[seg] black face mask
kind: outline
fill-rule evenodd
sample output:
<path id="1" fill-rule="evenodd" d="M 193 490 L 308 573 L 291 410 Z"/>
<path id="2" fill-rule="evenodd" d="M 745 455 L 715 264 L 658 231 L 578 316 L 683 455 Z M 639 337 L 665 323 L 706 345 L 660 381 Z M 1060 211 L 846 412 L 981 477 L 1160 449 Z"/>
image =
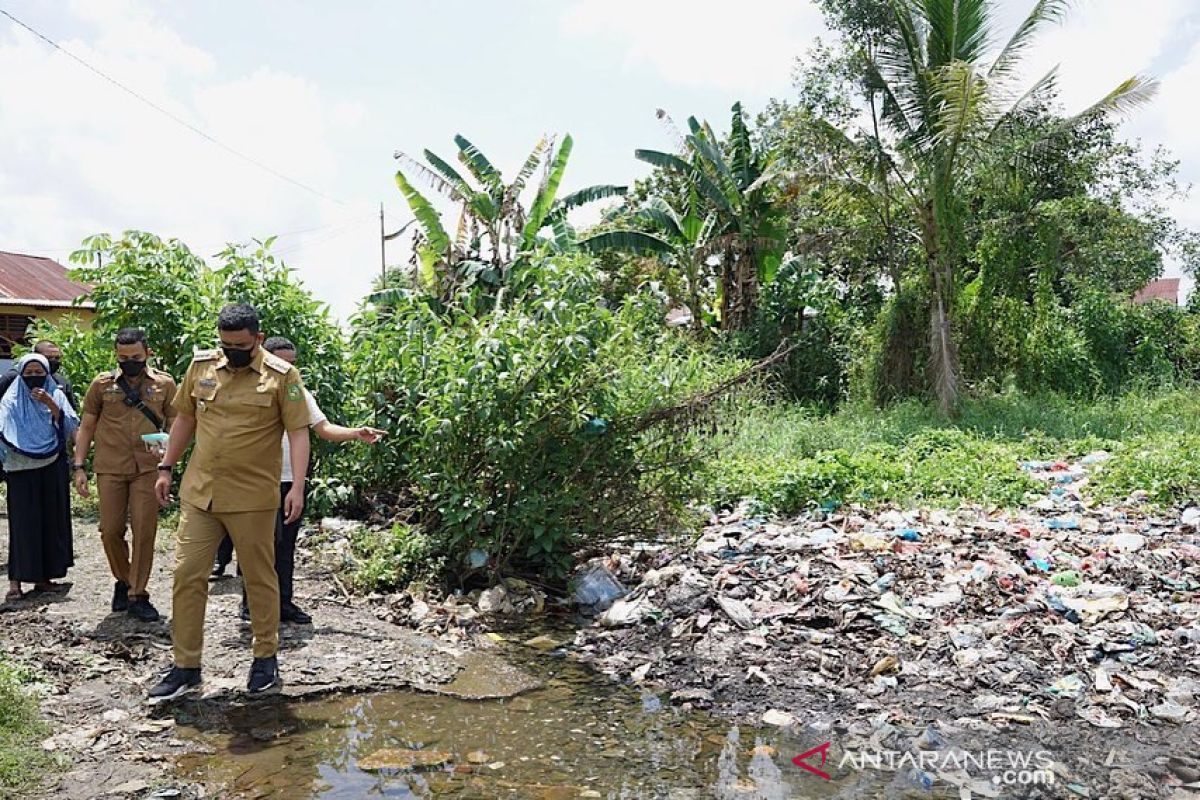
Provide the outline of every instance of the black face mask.
<path id="1" fill-rule="evenodd" d="M 224 347 L 222 349 L 228 361 L 229 365 L 235 368 L 242 368 L 250 365 L 253 358 L 253 350 L 246 350 Z"/>
<path id="2" fill-rule="evenodd" d="M 134 378 L 139 376 L 145 371 L 146 365 L 146 360 L 127 360 L 119 362 L 119 367 L 124 376 L 128 378 Z"/>
<path id="3" fill-rule="evenodd" d="M 46 376 L 42 375 L 23 375 L 22 379 L 29 389 L 39 389 L 44 388 L 46 380 Z"/>
<path id="4" fill-rule="evenodd" d="M 61 359 L 48 359 L 49 368 L 50 374 L 54 374 L 58 372 L 61 367 Z"/>

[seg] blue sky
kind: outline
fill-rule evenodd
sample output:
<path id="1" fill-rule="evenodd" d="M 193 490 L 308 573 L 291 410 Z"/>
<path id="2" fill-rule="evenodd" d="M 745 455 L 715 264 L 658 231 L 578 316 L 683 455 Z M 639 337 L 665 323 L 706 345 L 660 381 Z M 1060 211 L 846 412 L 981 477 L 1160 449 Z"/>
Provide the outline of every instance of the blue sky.
<path id="1" fill-rule="evenodd" d="M 378 269 L 377 203 L 385 201 L 391 225 L 409 216 L 392 181 L 394 150 L 453 152 L 452 136 L 462 132 L 507 170 L 516 167 L 540 135 L 571 132 L 576 145 L 565 189 L 593 183 L 625 183 L 645 173 L 631 155 L 634 147 L 669 145 L 653 113 L 662 106 L 680 120 L 693 113 L 724 127 L 735 99 L 757 111 L 770 96 L 787 96 L 791 63 L 822 33 L 819 15 L 807 0 L 510 0 L 498 2 L 152 2 L 148 0 L 0 0 L 2 7 L 127 85 L 235 148 L 339 201 L 321 199 L 241 161 L 142 105 L 0 17 L 0 248 L 64 257 L 83 236 L 96 231 L 141 228 L 181 238 L 206 255 L 226 242 L 283 232 L 276 248 L 340 317 L 349 315 Z M 1191 105 L 1200 74 L 1200 12 L 1187 0 L 1093 0 L 1078 3 L 1066 25 L 1048 31 L 1030 58 L 1030 77 L 1061 61 L 1065 104 L 1078 109 L 1133 72 L 1154 72 L 1164 81 L 1158 102 L 1125 130 L 1174 148 L 1189 181 L 1200 177 L 1200 114 Z M 1012 25 L 1029 2 L 1000 2 L 1001 19 Z M 1200 227 L 1195 201 L 1178 205 L 1180 217 Z"/>

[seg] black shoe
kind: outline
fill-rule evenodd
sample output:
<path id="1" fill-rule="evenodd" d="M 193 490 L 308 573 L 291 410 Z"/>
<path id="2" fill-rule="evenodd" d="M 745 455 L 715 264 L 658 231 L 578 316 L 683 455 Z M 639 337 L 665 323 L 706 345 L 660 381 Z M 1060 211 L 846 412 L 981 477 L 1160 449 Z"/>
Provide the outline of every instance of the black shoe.
<path id="1" fill-rule="evenodd" d="M 273 656 L 266 658 L 255 658 L 252 663 L 250 675 L 247 686 L 248 694 L 261 694 L 276 690 L 282 685 L 278 669 L 277 658 Z"/>
<path id="2" fill-rule="evenodd" d="M 281 606 L 281 612 L 280 617 L 281 621 L 291 623 L 305 625 L 312 624 L 312 617 L 290 601 L 284 601 Z"/>
<path id="3" fill-rule="evenodd" d="M 129 604 L 128 611 L 129 615 L 142 622 L 156 622 L 160 620 L 160 615 L 156 608 L 152 605 L 147 597 L 138 597 Z"/>
<path id="4" fill-rule="evenodd" d="M 112 612 L 122 612 L 129 610 L 129 601 L 128 594 L 129 586 L 121 581 L 117 581 L 114 586 L 111 608 Z"/>
<path id="5" fill-rule="evenodd" d="M 196 690 L 201 685 L 201 670 L 197 668 L 181 668 L 173 666 L 160 682 L 149 691 L 149 702 L 154 703 L 165 702 L 182 696 Z"/>
<path id="6" fill-rule="evenodd" d="M 251 618 L 249 609 L 247 604 L 243 603 L 240 607 L 239 616 L 241 620 L 246 622 L 250 622 Z"/>
<path id="7" fill-rule="evenodd" d="M 209 581 L 216 581 L 225 577 L 225 570 L 227 565 L 215 561 L 209 577 Z"/>

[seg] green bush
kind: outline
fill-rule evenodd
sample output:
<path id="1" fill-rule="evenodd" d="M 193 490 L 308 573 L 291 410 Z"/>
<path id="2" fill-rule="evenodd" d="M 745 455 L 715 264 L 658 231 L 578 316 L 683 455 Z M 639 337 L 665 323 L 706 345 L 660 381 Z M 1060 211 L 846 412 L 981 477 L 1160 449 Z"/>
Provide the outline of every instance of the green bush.
<path id="1" fill-rule="evenodd" d="M 53 324 L 42 319 L 35 324 L 34 336 L 59 342 L 64 352 L 64 369 L 82 394 L 98 372 L 115 367 L 113 340 L 118 329 L 130 327 L 144 328 L 155 354 L 156 365 L 181 380 L 196 349 L 217 346 L 216 318 L 221 307 L 230 302 L 248 302 L 259 311 L 265 335 L 284 335 L 298 346 L 298 365 L 307 385 L 331 420 L 343 421 L 346 395 L 345 348 L 342 333 L 329 317 L 328 310 L 299 283 L 292 271 L 271 253 L 271 239 L 251 247 L 231 246 L 217 255 L 214 267 L 193 254 L 184 243 L 130 230 L 117 239 L 104 234 L 89 237 L 71 259 L 77 264 L 71 277 L 94 287 L 88 298 L 96 306 L 93 326 L 84 327 L 71 315 Z M 314 440 L 319 473 L 331 449 Z"/>
<path id="2" fill-rule="evenodd" d="M 355 590 L 362 592 L 376 591 L 403 585 L 415 580 L 423 580 L 437 577 L 445 565 L 443 556 L 436 552 L 435 543 L 419 529 L 402 523 L 398 523 L 388 530 L 380 531 L 364 528 L 357 530 L 351 541 L 352 550 L 358 561 L 351 582 Z"/>
<path id="3" fill-rule="evenodd" d="M 50 757 L 36 744 L 48 732 L 40 718 L 34 701 L 23 687 L 28 681 L 28 673 L 0 658 L 0 797 L 17 796 L 20 791 L 32 787 L 51 763 Z"/>
<path id="4" fill-rule="evenodd" d="M 386 293 L 354 319 L 352 369 L 363 414 L 373 415 L 390 434 L 356 473 L 375 492 L 412 495 L 423 528 L 447 557 L 450 572 L 468 572 L 468 554 L 481 550 L 491 573 L 527 569 L 561 575 L 575 550 L 615 535 L 658 529 L 688 498 L 691 458 L 685 434 L 647 423 L 651 413 L 702 390 L 739 366 L 734 362 L 717 360 L 661 326 L 663 307 L 652 300 L 630 297 L 616 312 L 597 301 L 599 278 L 589 259 L 562 257 L 532 264 L 521 278 L 528 292 L 484 305 L 464 301 L 446 306 L 427 297 L 402 290 Z"/>

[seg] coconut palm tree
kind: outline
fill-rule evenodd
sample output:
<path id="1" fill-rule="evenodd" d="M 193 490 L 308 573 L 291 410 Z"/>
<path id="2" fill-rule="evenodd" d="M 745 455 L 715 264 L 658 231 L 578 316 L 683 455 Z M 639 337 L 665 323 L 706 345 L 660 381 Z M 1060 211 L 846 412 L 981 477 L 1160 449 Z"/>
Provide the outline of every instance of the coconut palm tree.
<path id="1" fill-rule="evenodd" d="M 959 190 L 962 177 L 1005 130 L 1005 122 L 1054 86 L 1056 68 L 1022 91 L 1018 88 L 1019 65 L 1038 31 L 1065 15 L 1068 0 L 1040 0 L 1007 41 L 996 50 L 995 0 L 889 0 L 892 24 L 874 48 L 862 55 L 869 101 L 880 103 L 881 117 L 895 139 L 887 143 L 893 157 L 886 159 L 915 210 L 929 291 L 929 346 L 932 387 L 941 408 L 948 414 L 955 409 L 959 393 L 958 364 L 953 336 L 955 279 L 963 264 L 961 238 L 966 210 Z M 1135 76 L 1121 83 L 1100 101 L 1063 124 L 1076 124 L 1095 115 L 1121 113 L 1147 102 L 1155 89 L 1154 81 Z"/>

